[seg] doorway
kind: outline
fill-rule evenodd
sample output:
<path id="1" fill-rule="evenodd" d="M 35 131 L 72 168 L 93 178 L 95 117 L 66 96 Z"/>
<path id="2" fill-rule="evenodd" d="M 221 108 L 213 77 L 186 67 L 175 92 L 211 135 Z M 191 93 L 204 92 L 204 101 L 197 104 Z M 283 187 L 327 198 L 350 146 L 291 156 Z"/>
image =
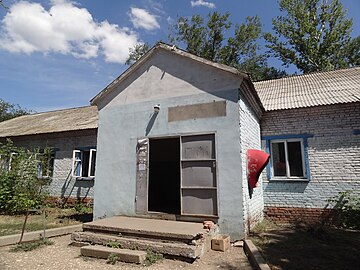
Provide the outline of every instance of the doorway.
<path id="1" fill-rule="evenodd" d="M 172 214 L 180 214 L 181 205 L 180 198 L 180 138 L 167 138 L 165 139 L 150 139 L 149 142 L 150 149 L 149 150 L 149 171 L 148 194 L 148 211 L 157 212 L 162 212 Z"/>

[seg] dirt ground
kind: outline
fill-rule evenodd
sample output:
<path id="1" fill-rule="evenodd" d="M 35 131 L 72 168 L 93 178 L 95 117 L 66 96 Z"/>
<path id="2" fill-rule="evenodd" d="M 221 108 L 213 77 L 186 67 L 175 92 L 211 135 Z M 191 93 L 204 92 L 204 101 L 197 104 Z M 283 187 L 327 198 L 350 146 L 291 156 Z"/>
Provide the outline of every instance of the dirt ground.
<path id="1" fill-rule="evenodd" d="M 264 228 L 259 232 L 255 233 L 251 238 L 254 243 L 259 249 L 272 270 L 300 270 L 304 269 L 325 270 L 333 269 L 340 270 L 347 270 L 360 269 L 360 231 L 348 230 L 314 226 L 295 227 L 287 225 L 270 228 Z"/>
<path id="2" fill-rule="evenodd" d="M 137 265 L 118 262 L 114 265 L 106 264 L 106 260 L 97 259 L 80 256 L 80 247 L 67 246 L 70 241 L 70 235 L 59 237 L 51 238 L 55 245 L 43 247 L 39 249 L 27 252 L 9 252 L 10 246 L 0 248 L 0 270 L 33 270 L 35 269 L 48 270 L 88 269 L 86 270 L 97 269 L 105 270 L 110 269 L 128 269 L 169 270 L 185 269 L 210 270 L 220 269 L 235 270 L 250 270 L 252 269 L 241 247 L 231 247 L 231 249 L 225 252 L 210 251 L 201 258 L 196 260 L 193 264 L 181 261 L 164 259 L 148 267 Z"/>

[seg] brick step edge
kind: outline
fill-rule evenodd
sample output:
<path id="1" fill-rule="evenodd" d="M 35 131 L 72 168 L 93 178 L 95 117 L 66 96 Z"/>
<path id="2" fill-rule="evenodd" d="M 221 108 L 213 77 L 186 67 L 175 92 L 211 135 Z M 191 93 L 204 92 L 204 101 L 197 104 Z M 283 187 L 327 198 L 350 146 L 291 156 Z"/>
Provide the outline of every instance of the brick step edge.
<path id="1" fill-rule="evenodd" d="M 118 258 L 118 260 L 123 262 L 132 263 L 143 264 L 147 254 L 146 252 L 137 250 L 121 249 L 113 248 L 102 246 L 83 246 L 85 247 L 81 247 L 80 251 L 82 256 L 92 257 L 106 259 L 108 258 L 110 254 L 116 254 Z"/>
<path id="2" fill-rule="evenodd" d="M 124 237 L 90 232 L 76 232 L 71 235 L 71 240 L 77 242 L 86 242 L 88 243 L 106 246 L 110 242 L 114 242 L 118 243 L 123 248 L 133 250 L 133 249 L 144 250 L 151 250 L 151 251 L 167 255 L 178 256 L 182 257 L 195 259 L 201 256 L 210 249 L 211 239 L 209 239 L 209 243 L 205 243 L 197 245 L 190 245 L 182 243 L 171 243 L 167 242 L 153 241 L 146 239 L 140 239 Z"/>

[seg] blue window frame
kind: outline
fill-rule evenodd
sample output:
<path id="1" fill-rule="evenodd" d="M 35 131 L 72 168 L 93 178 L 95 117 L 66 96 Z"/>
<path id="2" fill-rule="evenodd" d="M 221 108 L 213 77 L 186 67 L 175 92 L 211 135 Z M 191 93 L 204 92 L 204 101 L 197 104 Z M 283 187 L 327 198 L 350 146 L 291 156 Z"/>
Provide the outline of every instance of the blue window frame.
<path id="1" fill-rule="evenodd" d="M 314 136 L 309 134 L 292 134 L 289 135 L 263 136 L 262 138 L 266 143 L 266 151 L 270 156 L 270 161 L 267 167 L 267 176 L 268 180 L 310 180 L 310 173 L 308 155 L 308 146 L 307 139 Z"/>

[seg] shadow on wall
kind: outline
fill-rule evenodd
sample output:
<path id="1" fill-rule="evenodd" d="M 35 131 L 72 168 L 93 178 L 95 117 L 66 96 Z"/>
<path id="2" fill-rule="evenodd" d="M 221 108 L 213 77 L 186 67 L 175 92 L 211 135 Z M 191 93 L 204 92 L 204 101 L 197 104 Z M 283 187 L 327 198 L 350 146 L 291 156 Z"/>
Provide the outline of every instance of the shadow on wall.
<path id="1" fill-rule="evenodd" d="M 309 183 L 308 181 L 297 182 L 293 181 L 283 181 L 279 182 L 273 181 L 271 181 L 267 183 L 265 188 L 265 192 L 274 192 L 298 193 L 304 193 Z"/>
<path id="2" fill-rule="evenodd" d="M 77 199 L 81 199 L 82 201 L 86 201 L 87 198 L 91 189 L 94 185 L 94 180 L 85 180 L 81 179 L 81 180 L 74 178 L 71 175 L 71 171 L 70 171 L 61 189 L 61 198 L 64 198 L 63 204 L 66 204 L 68 199 L 71 197 L 75 197 L 75 195 Z"/>

